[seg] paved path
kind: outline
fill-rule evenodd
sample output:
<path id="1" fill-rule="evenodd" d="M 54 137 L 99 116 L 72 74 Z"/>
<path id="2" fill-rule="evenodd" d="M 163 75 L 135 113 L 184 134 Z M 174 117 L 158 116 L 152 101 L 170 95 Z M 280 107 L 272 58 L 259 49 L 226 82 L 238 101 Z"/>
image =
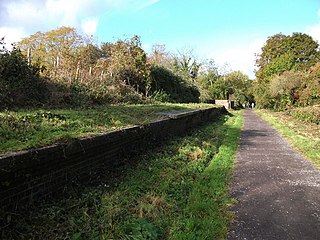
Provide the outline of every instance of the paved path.
<path id="1" fill-rule="evenodd" d="M 245 121 L 241 135 L 240 146 L 237 155 L 237 163 L 234 175 L 233 183 L 231 184 L 232 194 L 239 202 L 233 209 L 237 217 L 237 221 L 231 226 L 230 233 L 228 239 L 254 240 L 252 239 L 267 240 L 279 239 L 284 240 L 288 239 L 303 240 L 320 240 L 320 171 L 315 169 L 308 161 L 304 159 L 287 144 L 274 129 L 251 110 L 246 110 L 244 114 Z"/>

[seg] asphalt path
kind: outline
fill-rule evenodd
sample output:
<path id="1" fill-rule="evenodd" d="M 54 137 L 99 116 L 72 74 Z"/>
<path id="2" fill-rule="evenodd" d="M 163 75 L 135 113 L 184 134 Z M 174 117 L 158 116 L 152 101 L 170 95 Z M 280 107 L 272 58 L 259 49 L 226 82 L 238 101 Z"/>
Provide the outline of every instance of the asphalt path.
<path id="1" fill-rule="evenodd" d="M 302 157 L 294 150 L 290 146 L 268 123 L 263 120 L 252 110 L 246 110 L 244 114 L 244 125 L 241 134 L 240 144 L 236 158 L 236 165 L 231 185 L 231 195 L 239 201 L 232 209 L 236 216 L 236 220 L 230 227 L 229 235 L 227 239 L 232 240 L 232 239 L 251 240 L 255 239 L 262 240 L 284 240 L 288 239 L 293 240 L 320 240 L 320 171 L 315 168 L 310 162 Z"/>

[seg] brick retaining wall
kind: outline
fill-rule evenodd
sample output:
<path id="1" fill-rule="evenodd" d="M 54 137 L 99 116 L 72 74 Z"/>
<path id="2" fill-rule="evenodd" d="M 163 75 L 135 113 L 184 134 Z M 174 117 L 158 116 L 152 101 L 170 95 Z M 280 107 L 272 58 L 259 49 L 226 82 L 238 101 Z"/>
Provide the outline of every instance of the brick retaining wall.
<path id="1" fill-rule="evenodd" d="M 170 135 L 181 135 L 185 133 L 190 129 L 194 127 L 214 119 L 219 115 L 227 113 L 226 108 L 209 108 L 196 110 L 178 114 L 168 115 L 168 118 L 140 126 L 132 127 L 117 131 L 110 132 L 99 136 L 74 140 L 66 144 L 61 144 L 10 154 L 0 155 L 0 202 L 2 210 L 15 210 L 22 206 L 31 204 L 38 200 L 46 197 L 52 194 L 63 190 L 66 185 L 76 179 L 78 181 L 86 181 L 90 176 L 91 172 L 102 167 L 111 168 L 125 159 L 124 157 L 130 155 L 146 146 L 147 142 L 153 142 L 158 141 Z"/>

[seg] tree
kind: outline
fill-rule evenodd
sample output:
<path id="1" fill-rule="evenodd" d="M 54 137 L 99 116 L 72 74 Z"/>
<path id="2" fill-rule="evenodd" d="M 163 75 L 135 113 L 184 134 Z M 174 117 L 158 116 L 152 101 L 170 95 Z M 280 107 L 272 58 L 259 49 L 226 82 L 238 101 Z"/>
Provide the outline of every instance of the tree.
<path id="1" fill-rule="evenodd" d="M 303 106 L 313 105 L 318 104 L 320 104 L 320 62 L 317 62 L 315 65 L 310 68 L 310 72 L 305 76 L 305 87 L 300 91 L 299 100 L 299 104 Z"/>
<path id="2" fill-rule="evenodd" d="M 295 71 L 287 71 L 282 74 L 271 79 L 268 89 L 269 93 L 269 98 L 273 100 L 272 103 L 272 108 L 279 110 L 284 110 L 296 104 L 299 100 L 300 94 L 305 85 L 305 81 L 306 75 L 299 71 L 293 72 Z"/>
<path id="3" fill-rule="evenodd" d="M 152 52 L 149 57 L 148 59 L 151 64 L 164 66 L 169 67 L 171 58 L 170 60 L 169 54 L 166 50 L 165 45 L 158 44 L 154 44 L 152 47 Z"/>
<path id="4" fill-rule="evenodd" d="M 163 66 L 153 65 L 151 69 L 152 85 L 151 89 L 153 96 L 157 96 L 157 98 L 162 97 L 164 101 L 189 103 L 190 102 L 199 102 L 200 93 L 198 89 L 193 82 L 188 81 L 184 79 L 179 75 L 176 74 L 169 69 Z"/>
<path id="5" fill-rule="evenodd" d="M 285 53 L 276 58 L 272 61 L 266 66 L 264 67 L 263 71 L 261 71 L 257 74 L 261 74 L 259 76 L 260 79 L 268 80 L 273 76 L 279 75 L 286 71 L 288 71 L 294 68 L 295 64 L 295 62 L 294 55 L 290 53 Z"/>
<path id="6" fill-rule="evenodd" d="M 173 61 L 172 66 L 173 64 L 173 68 L 172 70 L 186 80 L 193 81 L 197 78 L 201 65 L 202 64 L 198 62 L 194 56 L 193 51 L 192 49 L 183 49 L 177 52 L 179 53 L 173 57 Z"/>
<path id="7" fill-rule="evenodd" d="M 285 44 L 288 37 L 289 36 L 287 36 L 280 33 L 272 36 L 268 38 L 266 42 L 262 48 L 261 54 L 256 55 L 256 64 L 259 68 L 263 68 L 273 61 L 275 59 L 286 53 L 287 51 Z"/>
<path id="8" fill-rule="evenodd" d="M 248 102 L 250 97 L 248 93 L 248 88 L 250 87 L 251 83 L 248 76 L 244 74 L 240 71 L 235 71 L 226 75 L 225 80 L 227 87 L 227 94 L 228 96 L 233 95 L 235 102 L 235 104 L 240 106 Z"/>
<path id="9" fill-rule="evenodd" d="M 201 94 L 200 98 L 201 102 L 213 102 L 213 100 L 215 100 L 214 94 L 212 90 L 212 87 L 217 81 L 220 77 L 218 70 L 218 67 L 212 58 L 211 60 L 207 61 L 202 64 L 202 69 L 199 73 L 199 75 L 196 80 L 198 86 Z"/>
<path id="10" fill-rule="evenodd" d="M 309 68 L 316 63 L 319 59 L 319 53 L 318 49 L 319 45 L 316 41 L 312 39 L 312 37 L 306 34 L 298 33 L 293 33 L 291 37 L 288 37 L 286 43 L 287 41 L 288 48 L 289 46 L 288 52 L 292 54 L 294 57 L 295 62 L 298 64 L 298 69 L 302 69 L 304 70 Z"/>
<path id="11" fill-rule="evenodd" d="M 248 76 L 244 74 L 240 71 L 234 71 L 224 76 L 220 76 L 211 86 L 209 89 L 214 99 L 228 99 L 232 98 L 235 100 L 236 104 L 241 106 L 242 104 L 247 102 L 249 97 L 247 93 L 247 91 L 250 85 L 250 81 Z"/>
<path id="12" fill-rule="evenodd" d="M 141 44 L 140 37 L 136 36 L 125 40 L 117 40 L 114 44 L 110 43 L 103 43 L 102 48 L 106 60 L 108 64 L 105 70 L 109 77 L 115 80 L 115 81 L 122 82 L 135 88 L 139 92 L 148 95 L 151 86 L 150 67 L 147 62 L 147 57 L 145 51 L 141 48 Z"/>
<path id="13" fill-rule="evenodd" d="M 80 49 L 81 46 L 84 46 L 84 41 L 82 37 L 77 33 L 76 29 L 68 27 L 63 27 L 46 32 L 47 33 L 38 32 L 33 35 L 29 37 L 24 39 L 18 43 L 18 46 L 21 50 L 23 54 L 27 55 L 28 50 L 31 54 L 30 60 L 34 63 L 37 63 L 46 68 L 46 74 L 52 78 L 62 79 L 64 78 L 68 79 L 70 83 L 76 78 L 78 66 Z"/>
<path id="14" fill-rule="evenodd" d="M 281 34 L 277 34 L 269 37 L 262 49 L 261 54 L 258 54 L 256 58 L 256 65 L 260 68 L 256 73 L 257 78 L 260 80 L 268 80 L 274 75 L 280 74 L 285 71 L 289 71 L 293 69 L 300 70 L 305 70 L 309 68 L 316 63 L 319 59 L 318 43 L 312 39 L 309 35 L 301 33 L 294 33 L 288 36 Z"/>

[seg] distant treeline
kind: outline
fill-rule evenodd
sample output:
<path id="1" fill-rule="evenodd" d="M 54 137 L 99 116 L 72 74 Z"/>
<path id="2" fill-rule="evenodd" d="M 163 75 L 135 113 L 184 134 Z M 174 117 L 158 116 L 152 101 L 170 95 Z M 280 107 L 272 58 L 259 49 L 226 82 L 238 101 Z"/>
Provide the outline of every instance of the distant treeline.
<path id="1" fill-rule="evenodd" d="M 153 101 L 172 102 L 210 102 L 217 98 L 224 99 L 231 97 L 240 105 L 252 98 L 248 89 L 251 83 L 247 76 L 238 71 L 225 71 L 221 73 L 213 61 L 198 61 L 193 55 L 191 49 L 174 54 L 167 52 L 164 45 L 154 45 L 151 54 L 147 55 L 141 46 L 141 39 L 137 36 L 123 40 L 118 40 L 113 43 L 103 43 L 99 46 L 93 44 L 91 40 L 79 35 L 75 28 L 62 27 L 45 33 L 38 32 L 16 44 L 12 50 L 7 50 L 4 43 L 5 39 L 0 40 L 1 49 L 0 56 L 0 108 L 6 108 L 45 105 L 53 106 L 72 105 L 78 105 L 125 102 L 132 103 L 140 103 Z"/>

